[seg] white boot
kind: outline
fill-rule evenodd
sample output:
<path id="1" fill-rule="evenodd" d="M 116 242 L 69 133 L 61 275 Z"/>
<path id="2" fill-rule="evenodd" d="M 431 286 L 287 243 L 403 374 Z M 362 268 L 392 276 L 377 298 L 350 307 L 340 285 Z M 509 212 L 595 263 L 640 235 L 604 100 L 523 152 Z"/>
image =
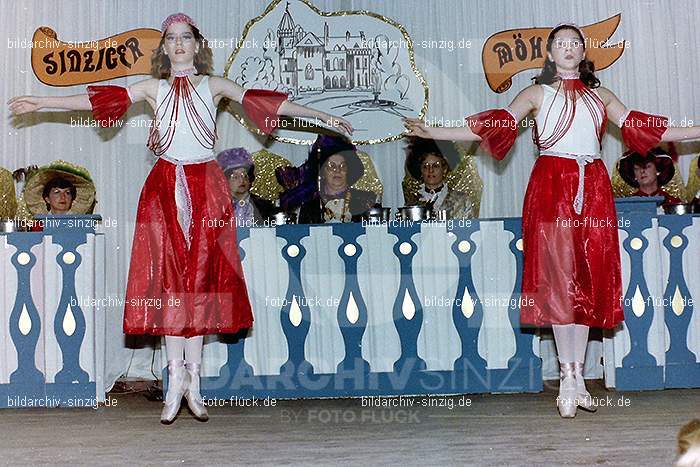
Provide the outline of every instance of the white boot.
<path id="1" fill-rule="evenodd" d="M 172 360 L 168 362 L 168 373 L 169 377 L 167 394 L 164 402 L 164 406 L 161 415 L 161 422 L 165 424 L 169 424 L 173 422 L 179 411 L 182 398 L 189 383 L 189 375 L 185 368 L 185 364 L 184 360 Z"/>
<path id="2" fill-rule="evenodd" d="M 577 389 L 573 363 L 560 363 L 560 383 L 559 394 L 556 400 L 558 409 L 561 417 L 564 418 L 572 418 L 576 416 L 577 402 Z"/>
<path id="3" fill-rule="evenodd" d="M 577 390 L 577 405 L 586 411 L 595 412 L 598 408 L 593 404 L 592 397 L 586 388 L 583 374 L 584 362 L 574 362 L 574 368 Z"/>
<path id="4" fill-rule="evenodd" d="M 188 403 L 188 406 L 196 418 L 201 421 L 208 421 L 208 414 L 206 406 L 202 400 L 200 393 L 200 371 L 201 365 L 199 364 L 187 362 L 186 365 L 187 371 L 189 375 L 189 384 L 185 392 L 185 397 Z"/>

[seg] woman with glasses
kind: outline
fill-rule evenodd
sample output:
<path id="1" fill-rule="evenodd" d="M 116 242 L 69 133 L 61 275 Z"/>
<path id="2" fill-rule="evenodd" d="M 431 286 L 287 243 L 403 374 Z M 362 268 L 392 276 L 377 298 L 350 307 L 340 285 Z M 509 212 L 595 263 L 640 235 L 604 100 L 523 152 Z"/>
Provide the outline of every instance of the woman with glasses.
<path id="1" fill-rule="evenodd" d="M 217 161 L 221 167 L 228 182 L 231 193 L 234 211 L 234 215 L 237 227 L 261 227 L 269 223 L 270 218 L 275 208 L 272 203 L 250 192 L 255 179 L 255 166 L 251 155 L 245 148 L 229 148 L 218 154 Z"/>
<path id="2" fill-rule="evenodd" d="M 299 213 L 299 223 L 315 224 L 335 222 L 359 222 L 363 213 L 373 206 L 376 200 L 376 195 L 372 192 L 351 188 L 364 175 L 364 168 L 354 145 L 341 138 L 327 135 L 320 135 L 316 140 L 309 153 L 309 158 L 305 164 L 309 170 L 306 177 L 312 190 L 302 204 Z"/>
<path id="3" fill-rule="evenodd" d="M 417 193 L 417 203 L 426 206 L 435 211 L 444 210 L 448 219 L 470 218 L 475 217 L 473 204 L 466 193 L 452 189 L 447 185 L 447 176 L 459 163 L 459 154 L 453 143 L 442 144 L 436 140 L 411 137 L 406 148 L 407 159 L 406 164 L 409 174 L 415 179 L 422 182 Z"/>

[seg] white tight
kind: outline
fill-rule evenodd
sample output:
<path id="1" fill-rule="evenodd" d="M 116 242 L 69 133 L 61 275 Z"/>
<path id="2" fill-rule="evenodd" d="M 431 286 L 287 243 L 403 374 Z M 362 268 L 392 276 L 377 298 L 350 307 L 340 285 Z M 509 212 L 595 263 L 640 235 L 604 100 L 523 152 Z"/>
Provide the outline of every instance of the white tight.
<path id="1" fill-rule="evenodd" d="M 567 325 L 552 325 L 556 345 L 558 354 L 559 362 L 562 363 L 584 362 L 588 338 L 589 326 L 574 324 Z"/>
<path id="2" fill-rule="evenodd" d="M 572 324 L 567 325 L 552 325 L 556 345 L 558 354 L 558 358 L 560 363 L 584 362 L 588 338 L 589 327 L 584 325 Z M 189 363 L 201 364 L 203 343 L 203 336 L 196 336 L 188 338 L 177 336 L 165 336 L 167 361 L 184 360 Z"/>
<path id="3" fill-rule="evenodd" d="M 201 364 L 203 343 L 203 336 L 196 336 L 188 338 L 177 336 L 165 336 L 167 361 L 178 360 L 184 360 L 189 363 Z"/>

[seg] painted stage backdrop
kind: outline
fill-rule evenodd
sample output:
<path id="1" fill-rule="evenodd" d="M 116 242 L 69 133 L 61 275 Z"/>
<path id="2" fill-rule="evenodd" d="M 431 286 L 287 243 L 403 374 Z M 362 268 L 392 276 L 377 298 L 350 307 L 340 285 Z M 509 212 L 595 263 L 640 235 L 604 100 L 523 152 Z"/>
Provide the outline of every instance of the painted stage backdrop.
<path id="1" fill-rule="evenodd" d="M 238 45 L 227 62 L 224 75 L 246 88 L 272 89 L 288 93 L 291 100 L 348 119 L 355 127 L 354 142 L 360 144 L 371 144 L 399 139 L 404 130 L 401 119 L 405 117 L 423 117 L 428 106 L 428 87 L 415 65 L 411 39 L 403 27 L 390 19 L 368 11 L 322 12 L 305 0 L 282 1 L 274 0 L 261 15 L 248 22 Z M 281 141 L 303 144 L 311 144 L 316 136 L 309 132 L 309 126 L 315 121 L 281 121 L 279 130 L 272 137 Z M 243 119 L 240 111 L 232 109 L 241 122 L 253 131 L 258 131 Z"/>

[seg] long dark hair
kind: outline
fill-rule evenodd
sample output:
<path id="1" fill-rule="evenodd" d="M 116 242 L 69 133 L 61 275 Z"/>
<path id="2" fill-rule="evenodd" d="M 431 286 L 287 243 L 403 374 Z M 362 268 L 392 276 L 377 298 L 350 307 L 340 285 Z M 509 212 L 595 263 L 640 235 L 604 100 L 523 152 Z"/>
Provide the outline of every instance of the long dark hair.
<path id="1" fill-rule="evenodd" d="M 213 74 L 213 54 L 206 40 L 201 33 L 198 28 L 190 24 L 188 24 L 195 38 L 199 45 L 199 50 L 194 57 L 194 65 L 198 74 L 209 75 Z M 162 79 L 166 79 L 170 76 L 171 68 L 171 64 L 170 59 L 164 54 L 163 47 L 166 32 L 164 32 L 157 48 L 155 49 L 151 59 L 151 75 L 155 78 Z"/>
<path id="2" fill-rule="evenodd" d="M 593 62 L 584 58 L 579 65 L 580 80 L 590 89 L 598 88 L 601 84 L 598 78 L 594 75 L 595 67 Z M 555 63 L 546 57 L 541 73 L 533 79 L 536 84 L 551 84 L 558 78 L 556 77 L 557 71 Z M 577 27 L 570 25 L 562 25 L 553 29 L 547 38 L 546 51 L 551 53 L 552 43 L 557 32 L 566 29 L 575 31 L 582 43 L 585 51 L 585 40 L 581 32 Z"/>

